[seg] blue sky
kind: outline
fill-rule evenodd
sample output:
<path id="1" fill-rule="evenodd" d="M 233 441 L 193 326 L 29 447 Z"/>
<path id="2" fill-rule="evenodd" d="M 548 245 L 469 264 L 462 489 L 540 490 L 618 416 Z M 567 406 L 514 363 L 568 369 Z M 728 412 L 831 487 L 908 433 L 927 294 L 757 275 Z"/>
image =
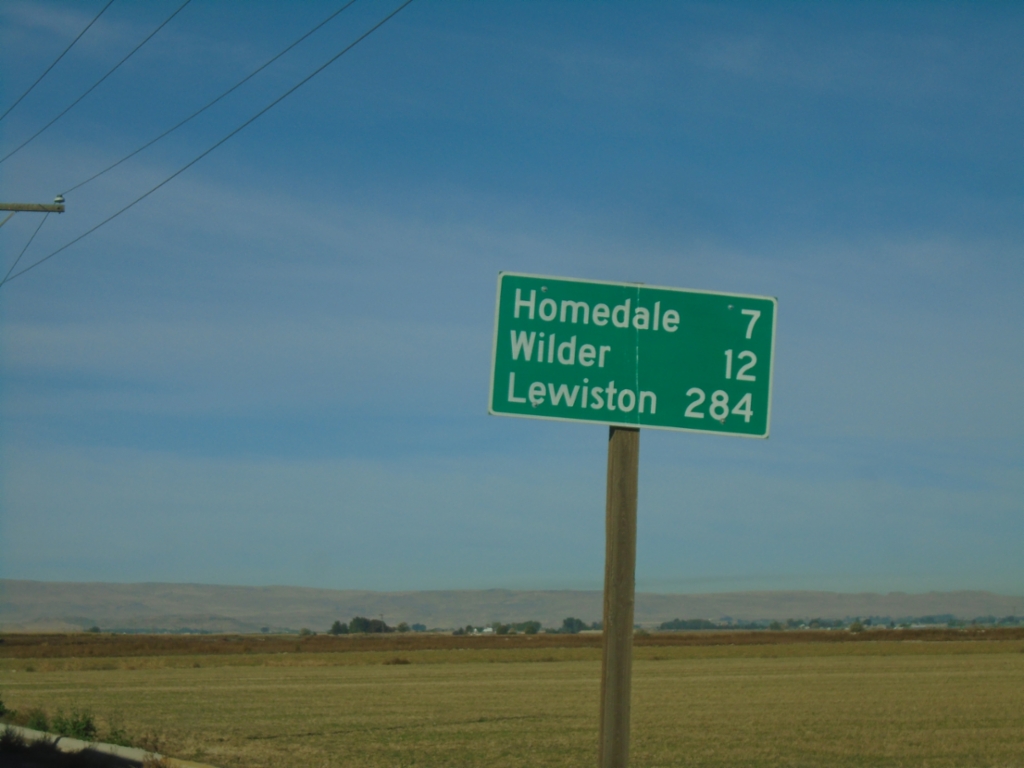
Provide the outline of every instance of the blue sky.
<path id="1" fill-rule="evenodd" d="M 771 438 L 765 441 L 650 431 L 642 433 L 637 588 L 689 592 L 767 589 L 864 591 L 982 589 L 1020 595 L 1024 581 L 1024 307 L 1023 301 L 1024 8 L 1014 3 L 465 3 L 417 0 L 377 32 L 237 136 L 125 214 L 0 290 L 0 577 L 33 579 L 282 584 L 388 590 L 450 588 L 601 588 L 606 428 L 489 417 L 486 408 L 496 277 L 503 270 L 777 296 L 779 307 Z M 2 199 L 46 202 L 153 137 L 223 91 L 341 5 L 193 2 L 60 122 L 0 166 Z M 185 128 L 67 197 L 67 213 L 49 217 L 21 263 L 42 258 L 157 184 L 344 47 L 398 4 L 360 0 L 321 31 Z M 117 1 L 0 126 L 2 155 L 21 143 L 111 67 L 181 3 Z M 17 98 L 102 7 L 102 3 L 10 1 L 0 7 L 1 109 Z M 11 265 L 40 220 L 20 213 L 0 230 L 2 264 Z"/>

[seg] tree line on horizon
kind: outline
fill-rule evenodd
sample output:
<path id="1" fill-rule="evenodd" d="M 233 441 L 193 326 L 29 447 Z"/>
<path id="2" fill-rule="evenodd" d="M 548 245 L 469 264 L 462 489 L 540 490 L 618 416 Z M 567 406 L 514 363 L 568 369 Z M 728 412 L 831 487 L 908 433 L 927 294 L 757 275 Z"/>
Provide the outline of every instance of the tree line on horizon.
<path id="1" fill-rule="evenodd" d="M 704 618 L 676 619 L 659 623 L 655 631 L 789 630 L 804 629 L 864 629 L 930 627 L 962 628 L 975 627 L 1024 627 L 1024 616 L 1010 615 L 999 617 L 993 615 L 981 616 L 969 620 L 959 619 L 951 613 L 893 618 L 888 616 L 848 617 L 841 619 L 814 618 L 746 621 L 724 616 L 716 621 Z M 347 622 L 335 621 L 326 633 L 330 635 L 401 633 L 414 632 L 452 633 L 457 635 L 490 634 L 576 634 L 583 631 L 600 631 L 602 622 L 587 623 L 576 617 L 566 617 L 560 627 L 543 627 L 540 621 L 510 622 L 494 622 L 484 625 L 467 625 L 453 630 L 449 627 L 428 627 L 421 623 L 400 622 L 394 627 L 379 619 L 356 616 Z M 95 624 L 87 624 L 80 630 L 87 633 L 134 634 L 174 634 L 199 635 L 220 634 L 225 630 L 194 627 L 101 627 Z M 307 628 L 296 630 L 291 628 L 264 626 L 257 630 L 263 634 L 296 634 L 309 637 L 318 633 Z"/>
<path id="2" fill-rule="evenodd" d="M 453 630 L 453 635 L 465 635 L 491 633 L 500 635 L 521 634 L 533 635 L 541 632 L 549 634 L 575 634 L 587 630 L 601 630 L 601 622 L 593 622 L 589 624 L 576 617 L 566 617 L 559 628 L 544 628 L 541 622 L 534 620 L 508 623 L 496 622 L 487 625 L 477 626 L 470 624 Z M 419 623 L 409 624 L 403 621 L 393 627 L 388 625 L 383 619 L 373 619 L 355 615 L 348 623 L 336 620 L 326 633 L 335 636 L 354 634 L 379 634 L 397 632 L 428 632 L 426 625 Z M 301 635 L 311 635 L 315 633 L 305 628 L 299 631 Z M 446 631 L 448 630 L 433 629 L 429 631 Z"/>
<path id="3" fill-rule="evenodd" d="M 346 624 L 337 619 L 326 633 L 331 635 L 360 634 L 375 634 L 397 632 L 403 633 L 410 632 L 427 632 L 427 627 L 420 623 L 409 624 L 404 621 L 393 627 L 388 625 L 383 619 L 375 619 L 359 616 L 355 616 Z"/>
<path id="4" fill-rule="evenodd" d="M 970 621 L 958 619 L 951 614 L 893 618 L 887 616 L 849 617 L 842 619 L 828 619 L 824 618 L 744 621 L 725 617 L 717 621 L 706 619 L 675 619 L 658 624 L 659 631 L 701 631 L 731 629 L 779 631 L 801 629 L 848 629 L 855 632 L 870 628 L 908 628 L 914 626 L 944 626 L 952 628 L 974 626 L 1024 626 L 1024 617 L 1010 616 L 1003 617 L 983 616 Z M 521 622 L 495 622 L 479 626 L 468 624 L 453 631 L 453 635 L 495 634 L 499 635 L 520 634 L 577 634 L 583 631 L 601 631 L 602 622 L 587 623 L 576 617 L 565 617 L 560 628 L 543 627 L 541 622 L 533 620 Z M 427 626 L 421 623 L 409 624 L 403 621 L 392 628 L 384 620 L 355 616 L 347 624 L 337 619 L 326 633 L 331 635 L 427 632 Z M 439 632 L 451 630 L 435 628 L 428 631 Z M 299 634 L 315 634 L 306 628 Z"/>
<path id="5" fill-rule="evenodd" d="M 664 631 L 688 631 L 732 629 L 777 631 L 800 629 L 847 629 L 858 631 L 869 628 L 909 628 L 915 626 L 943 626 L 951 628 L 960 628 L 974 626 L 1024 626 L 1024 617 L 1010 615 L 1000 618 L 993 616 L 981 616 L 971 620 L 957 619 L 952 613 L 914 617 L 900 617 L 895 619 L 889 616 L 849 617 L 838 619 L 814 618 L 810 619 L 762 620 L 753 621 L 735 620 L 730 617 L 724 617 L 716 622 L 706 619 L 675 619 L 661 623 L 657 629 Z"/>

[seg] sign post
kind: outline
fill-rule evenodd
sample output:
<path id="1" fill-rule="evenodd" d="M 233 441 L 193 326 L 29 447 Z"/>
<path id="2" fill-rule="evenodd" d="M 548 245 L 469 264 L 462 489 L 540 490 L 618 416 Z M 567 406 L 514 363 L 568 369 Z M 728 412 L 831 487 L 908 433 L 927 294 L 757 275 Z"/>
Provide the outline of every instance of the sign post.
<path id="1" fill-rule="evenodd" d="M 606 504 L 606 552 L 603 609 L 603 643 L 598 768 L 625 768 L 628 764 L 630 725 L 630 702 L 635 583 L 639 443 L 639 428 L 609 427 Z"/>
<path id="2" fill-rule="evenodd" d="M 640 427 L 768 438 L 770 422 L 771 389 L 777 303 L 774 298 L 507 273 L 499 275 L 488 411 L 494 415 L 607 424 L 609 428 L 606 500 L 606 547 L 599 750 L 599 768 L 628 767 Z"/>

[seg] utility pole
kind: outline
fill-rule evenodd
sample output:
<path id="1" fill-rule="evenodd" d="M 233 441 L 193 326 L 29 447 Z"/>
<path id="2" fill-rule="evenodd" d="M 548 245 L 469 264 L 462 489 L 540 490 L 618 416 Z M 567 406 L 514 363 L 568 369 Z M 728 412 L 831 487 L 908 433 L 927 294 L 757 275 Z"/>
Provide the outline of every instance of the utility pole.
<path id="1" fill-rule="evenodd" d="M 14 203 L 4 203 L 0 202 L 0 211 L 22 212 L 62 213 L 65 211 L 64 198 L 61 194 L 54 199 L 54 204 Z M 11 217 L 9 216 L 3 220 L 5 221 Z"/>
<path id="2" fill-rule="evenodd" d="M 0 220 L 0 227 L 7 223 L 17 212 L 38 212 L 45 215 L 21 252 L 0 281 L 0 288 L 11 278 L 12 273 L 27 249 L 32 242 L 50 213 L 63 213 L 65 209 L 65 198 L 59 193 L 54 199 L 53 204 L 18 203 L 0 203 L 0 211 L 8 211 L 7 216 Z"/>

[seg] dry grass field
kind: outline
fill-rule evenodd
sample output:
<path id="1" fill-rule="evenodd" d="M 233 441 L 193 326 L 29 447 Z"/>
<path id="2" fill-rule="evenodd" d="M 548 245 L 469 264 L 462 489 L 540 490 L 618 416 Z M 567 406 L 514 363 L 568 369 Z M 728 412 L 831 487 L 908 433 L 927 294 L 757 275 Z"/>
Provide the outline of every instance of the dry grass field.
<path id="1" fill-rule="evenodd" d="M 374 650 L 395 651 L 478 649 L 568 648 L 601 647 L 601 633 L 585 632 L 574 635 L 559 634 L 459 635 L 429 633 L 332 635 L 253 635 L 118 634 L 77 632 L 62 634 L 0 633 L 0 658 L 120 657 L 137 656 L 265 654 L 296 653 L 343 653 Z M 637 634 L 633 643 L 640 647 L 769 645 L 859 643 L 870 645 L 883 639 L 904 641 L 941 642 L 953 640 L 1024 640 L 1024 627 L 972 627 L 961 629 L 875 629 L 861 633 L 813 630 L 776 632 L 764 631 L 730 631 L 662 632 Z"/>
<path id="2" fill-rule="evenodd" d="M 293 637 L 267 640 L 273 648 L 244 650 L 251 638 L 207 638 L 191 646 L 160 646 L 181 639 L 6 635 L 0 645 L 0 695 L 9 708 L 91 709 L 104 727 L 109 717 L 173 755 L 223 766 L 589 766 L 594 765 L 600 652 L 596 636 L 517 638 L 502 645 L 497 638 L 419 638 L 411 644 L 401 638 L 310 638 L 307 647 Z M 993 633 L 902 635 L 879 633 L 853 640 L 848 633 L 820 633 L 808 639 L 788 633 L 713 636 L 694 633 L 638 638 L 634 671 L 633 766 L 1024 766 L 1024 637 L 1019 630 Z"/>

